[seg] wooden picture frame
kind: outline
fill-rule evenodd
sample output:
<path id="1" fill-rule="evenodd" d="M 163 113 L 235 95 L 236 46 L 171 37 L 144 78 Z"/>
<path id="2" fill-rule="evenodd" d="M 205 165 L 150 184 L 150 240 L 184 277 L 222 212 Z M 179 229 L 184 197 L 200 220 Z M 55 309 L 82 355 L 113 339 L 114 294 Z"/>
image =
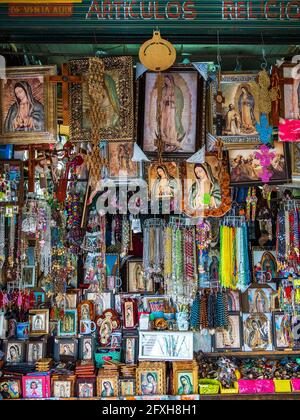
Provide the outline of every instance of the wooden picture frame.
<path id="1" fill-rule="evenodd" d="M 26 349 L 26 359 L 27 363 L 35 364 L 39 359 L 45 358 L 47 349 L 47 341 L 44 339 L 40 340 L 30 340 L 27 342 Z"/>
<path id="2" fill-rule="evenodd" d="M 0 172 L 1 176 L 0 183 L 2 183 L 2 177 L 5 173 L 6 177 L 5 183 L 7 182 L 9 177 L 10 186 L 10 190 L 12 190 L 11 186 L 15 187 L 15 194 L 17 199 L 10 199 L 13 197 L 9 197 L 3 201 L 3 195 L 1 192 L 0 205 L 1 207 L 10 205 L 13 206 L 17 206 L 21 207 L 24 203 L 24 163 L 20 160 L 0 160 Z M 19 176 L 16 175 L 12 176 L 11 173 L 12 172 L 11 168 L 15 168 L 14 167 L 19 169 Z"/>
<path id="3" fill-rule="evenodd" d="M 136 382 L 135 378 L 123 378 L 119 379 L 119 393 L 120 397 L 132 397 L 136 395 Z"/>
<path id="4" fill-rule="evenodd" d="M 274 348 L 278 351 L 283 351 L 292 350 L 294 346 L 294 341 L 292 323 L 292 316 L 283 312 L 273 312 L 273 332 Z M 287 321 L 289 328 L 285 329 L 284 323 Z M 285 320 L 287 316 L 288 320 Z"/>
<path id="5" fill-rule="evenodd" d="M 224 72 L 221 76 L 221 83 L 219 89 L 222 93 L 222 120 L 221 124 L 217 120 L 217 103 L 216 99 L 218 94 L 218 82 L 214 81 L 212 85 L 211 96 L 212 110 L 214 118 L 212 134 L 216 137 L 220 138 L 225 145 L 227 149 L 246 148 L 260 144 L 259 134 L 256 129 L 255 124 L 260 123 L 261 113 L 259 107 L 259 87 L 257 83 L 258 77 L 258 73 L 252 72 Z M 246 112 L 244 118 L 241 111 L 239 111 L 241 100 L 243 94 L 247 95 L 249 107 L 251 107 L 250 115 L 252 120 L 246 121 Z"/>
<path id="6" fill-rule="evenodd" d="M 3 341 L 3 348 L 4 350 L 6 363 L 16 364 L 21 363 L 25 361 L 26 352 L 25 351 L 26 341 L 22 340 L 12 339 L 6 339 L 4 340 Z"/>
<path id="7" fill-rule="evenodd" d="M 141 362 L 136 370 L 136 390 L 138 395 L 150 396 L 159 395 L 166 395 L 166 364 L 163 362 Z"/>
<path id="8" fill-rule="evenodd" d="M 56 84 L 49 82 L 49 77 L 56 75 L 56 66 L 28 66 L 24 67 L 16 67 L 6 68 L 6 80 L 1 80 L 0 87 L 0 95 L 1 99 L 0 112 L 0 143 L 5 144 L 26 145 L 31 144 L 52 143 L 56 143 L 57 122 L 56 113 Z M 24 118 L 18 117 L 18 105 L 23 99 L 24 95 L 32 105 L 29 113 Z"/>
<path id="9" fill-rule="evenodd" d="M 94 336 L 92 335 L 88 335 L 84 336 L 80 336 L 79 341 L 79 356 L 80 360 L 86 361 L 88 360 L 92 360 L 94 359 L 94 355 L 96 344 L 96 340 Z"/>
<path id="10" fill-rule="evenodd" d="M 91 141 L 91 129 L 88 125 L 84 126 L 83 122 L 89 120 L 88 116 L 89 110 L 88 84 L 92 69 L 98 68 L 98 72 L 94 75 L 99 79 L 99 87 L 105 86 L 106 97 L 109 102 L 109 106 L 112 110 L 110 116 L 114 115 L 114 119 L 118 119 L 118 126 L 109 126 L 109 122 L 103 125 L 105 126 L 99 130 L 99 138 L 109 141 L 134 141 L 134 101 L 133 88 L 134 84 L 133 73 L 133 57 L 119 56 L 117 57 L 93 58 L 88 58 L 73 60 L 69 62 L 69 74 L 82 76 L 84 83 L 72 84 L 70 88 L 70 105 L 71 109 L 70 138 L 71 142 L 87 142 Z M 113 91 L 107 92 L 107 89 L 112 89 Z M 93 85 L 92 89 L 96 89 Z"/>
<path id="11" fill-rule="evenodd" d="M 274 279 L 278 278 L 279 274 L 278 269 L 276 257 L 276 247 L 252 247 L 252 260 L 253 278 L 253 282 L 261 284 L 266 284 L 271 283 Z M 276 270 L 274 269 L 276 265 Z"/>
<path id="12" fill-rule="evenodd" d="M 228 152 L 229 160 L 230 186 L 234 187 L 237 186 L 258 186 L 265 185 L 261 178 L 262 174 L 262 167 L 260 161 L 255 157 L 256 153 L 261 153 L 256 147 L 245 147 L 238 149 L 230 149 Z M 271 167 L 269 169 L 273 174 L 273 175 L 267 184 L 276 185 L 289 183 L 291 178 L 290 167 L 290 156 L 288 144 L 280 142 L 274 142 L 274 146 L 270 149 L 270 153 L 274 153 L 276 155 L 274 159 L 271 160 Z"/>
<path id="13" fill-rule="evenodd" d="M 230 312 L 228 315 L 228 321 L 229 323 L 228 328 L 217 331 L 214 337 L 214 351 L 219 352 L 223 352 L 230 351 L 235 352 L 242 351 L 243 343 L 243 330 L 242 326 L 241 313 L 236 311 L 237 312 Z"/>
<path id="14" fill-rule="evenodd" d="M 193 361 L 194 362 L 173 362 L 172 365 L 173 385 L 172 387 L 173 391 L 173 395 L 193 395 L 198 394 L 198 378 L 199 368 L 197 362 Z"/>
<path id="15" fill-rule="evenodd" d="M 51 377 L 51 384 L 52 396 L 55 398 L 61 398 L 63 399 L 70 398 L 74 397 L 75 377 L 71 378 L 67 376 L 55 375 Z"/>
<path id="16" fill-rule="evenodd" d="M 54 341 L 54 360 L 57 362 L 61 362 L 76 361 L 78 358 L 78 339 L 76 338 L 55 338 Z"/>
<path id="17" fill-rule="evenodd" d="M 204 142 L 205 138 L 205 114 L 206 94 L 205 81 L 196 69 L 191 65 L 175 65 L 168 70 L 162 73 L 163 79 L 163 85 L 162 96 L 165 88 L 166 93 L 165 98 L 166 113 L 168 104 L 168 89 L 174 90 L 173 97 L 175 97 L 175 112 L 177 116 L 173 123 L 178 122 L 178 127 L 174 129 L 170 127 L 169 133 L 164 135 L 163 142 L 166 145 L 163 154 L 163 158 L 168 158 L 173 159 L 180 158 L 184 159 L 192 155 L 198 151 Z M 138 105 L 139 113 L 139 125 L 138 133 L 139 145 L 147 155 L 155 160 L 157 156 L 157 145 L 155 145 L 155 141 L 157 134 L 157 124 L 155 112 L 157 108 L 157 81 L 158 75 L 154 72 L 148 71 L 140 78 L 138 87 L 139 97 Z M 185 150 L 181 151 L 183 141 L 185 146 Z M 160 124 L 163 126 L 163 116 Z"/>
<path id="18" fill-rule="evenodd" d="M 29 310 L 29 335 L 30 337 L 46 335 L 49 333 L 49 310 L 47 309 L 33 309 Z"/>
<path id="19" fill-rule="evenodd" d="M 0 394 L 3 400 L 10 399 L 20 399 L 22 396 L 22 390 L 21 379 L 18 377 L 2 377 L 0 380 Z"/>
<path id="20" fill-rule="evenodd" d="M 126 365 L 136 365 L 138 362 L 138 354 L 139 350 L 138 339 L 139 339 L 137 331 L 131 333 L 127 333 L 123 335 L 122 344 L 123 356 L 123 360 Z"/>
<path id="21" fill-rule="evenodd" d="M 118 375 L 104 371 L 100 369 L 96 380 L 97 382 L 97 396 L 102 398 L 117 397 L 118 397 L 119 393 L 119 385 L 118 383 L 119 379 Z"/>
<path id="22" fill-rule="evenodd" d="M 76 394 L 78 398 L 92 398 L 96 396 L 96 378 L 77 378 L 76 385 Z"/>
<path id="23" fill-rule="evenodd" d="M 267 288 L 260 287 L 258 288 L 254 287 L 250 287 L 247 291 L 248 299 L 248 312 L 253 314 L 254 312 L 255 314 L 262 313 L 267 313 L 272 312 L 272 295 L 274 291 L 270 288 L 265 287 Z"/>
<path id="24" fill-rule="evenodd" d="M 143 260 L 140 258 L 131 258 L 126 261 L 126 281 L 127 285 L 126 290 L 129 293 L 134 293 L 151 294 L 155 293 L 155 285 L 153 279 L 145 279 L 143 273 Z"/>
<path id="25" fill-rule="evenodd" d="M 133 298 L 126 298 L 122 300 L 122 306 L 123 324 L 123 328 L 124 330 L 128 330 L 128 329 L 132 330 L 136 328 L 138 324 L 138 311 L 137 300 Z"/>
<path id="26" fill-rule="evenodd" d="M 76 336 L 78 329 L 78 323 L 77 310 L 75 309 L 68 309 L 64 311 L 64 313 L 63 318 L 58 321 L 58 337 L 71 337 Z"/>
<path id="27" fill-rule="evenodd" d="M 207 153 L 205 163 L 185 163 L 184 168 L 184 175 L 183 208 L 185 213 L 191 217 L 221 217 L 227 213 L 231 207 L 230 178 L 228 167 L 228 162 L 227 155 L 223 153 L 221 161 L 217 153 Z M 209 185 L 209 193 L 205 193 L 206 185 Z M 201 202 L 198 201 L 200 197 Z"/>

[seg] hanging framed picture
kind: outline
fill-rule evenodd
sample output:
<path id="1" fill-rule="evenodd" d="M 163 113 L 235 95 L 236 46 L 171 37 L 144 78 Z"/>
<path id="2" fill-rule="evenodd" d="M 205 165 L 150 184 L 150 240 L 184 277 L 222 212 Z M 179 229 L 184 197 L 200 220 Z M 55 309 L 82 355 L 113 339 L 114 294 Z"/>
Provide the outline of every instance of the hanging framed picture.
<path id="1" fill-rule="evenodd" d="M 58 325 L 58 336 L 61 337 L 72 337 L 76 335 L 77 333 L 77 325 L 78 321 L 77 316 L 77 310 L 75 309 L 71 309 L 69 310 L 65 310 L 64 313 L 63 318 L 59 320 Z"/>
<path id="2" fill-rule="evenodd" d="M 276 249 L 272 247 L 253 247 L 252 250 L 253 274 L 255 282 L 263 284 L 266 283 L 271 283 L 274 279 L 278 278 L 278 270 L 276 256 Z"/>
<path id="3" fill-rule="evenodd" d="M 259 87 L 257 83 L 258 77 L 257 73 L 246 72 L 236 73 L 222 73 L 220 89 L 222 93 L 222 122 L 221 127 L 217 126 L 217 121 L 214 121 L 212 134 L 216 137 L 220 137 L 228 149 L 233 148 L 240 148 L 260 144 L 260 137 L 255 124 L 260 123 L 261 115 L 259 104 Z M 216 108 L 217 104 L 216 99 L 218 91 L 218 84 L 216 81 L 213 85 L 211 100 L 213 104 L 213 115 L 217 115 Z"/>
<path id="4" fill-rule="evenodd" d="M 282 117 L 293 120 L 300 120 L 300 64 L 296 62 L 294 63 L 288 62 L 284 62 L 280 67 L 280 77 L 282 81 L 281 86 L 281 95 L 282 99 L 280 112 Z"/>
<path id="5" fill-rule="evenodd" d="M 233 312 L 229 313 L 228 320 L 228 328 L 216 331 L 214 343 L 214 349 L 219 352 L 224 351 L 241 351 L 243 346 L 242 339 L 243 334 L 242 333 L 242 325 L 240 312 Z"/>
<path id="6" fill-rule="evenodd" d="M 24 171 L 23 162 L 19 160 L 12 160 L 6 161 L 0 160 L 0 200 L 0 206 L 6 206 L 10 205 L 15 206 L 22 206 L 24 202 Z"/>
<path id="7" fill-rule="evenodd" d="M 1 79 L 0 90 L 1 94 L 0 115 L 1 122 L 0 129 L 0 143 L 5 144 L 25 144 L 56 143 L 57 122 L 56 115 L 56 86 L 49 81 L 48 77 L 56 74 L 56 66 L 27 66 L 23 67 L 6 68 L 6 79 Z"/>
<path id="8" fill-rule="evenodd" d="M 134 105 L 133 88 L 134 84 L 133 71 L 133 57 L 119 56 L 117 57 L 93 58 L 87 58 L 69 61 L 69 72 L 73 75 L 77 75 L 82 76 L 83 82 L 79 84 L 72 84 L 70 90 L 71 121 L 70 128 L 70 140 L 73 142 L 82 142 L 91 140 L 91 134 L 90 113 L 92 113 L 89 95 L 89 88 L 94 89 L 101 89 L 102 93 L 101 108 L 99 116 L 99 138 L 108 141 L 134 141 Z M 91 74 L 97 67 L 98 86 L 89 86 L 89 78 Z"/>
<path id="9" fill-rule="evenodd" d="M 129 179 L 134 179 L 139 177 L 139 172 L 138 163 L 132 160 L 134 151 L 134 142 L 110 142 L 108 145 L 108 174 L 109 178 L 116 180 Z"/>
<path id="10" fill-rule="evenodd" d="M 22 284 L 24 288 L 34 288 L 35 286 L 35 279 L 36 281 L 35 274 L 35 266 L 26 266 L 22 267 Z"/>
<path id="11" fill-rule="evenodd" d="M 123 346 L 123 359 L 125 364 L 128 365 L 136 365 L 138 361 L 138 353 L 139 349 L 138 344 L 138 335 L 137 331 L 134 335 L 134 333 L 124 335 L 123 338 L 122 342 Z"/>
<path id="12" fill-rule="evenodd" d="M 228 163 L 226 155 L 220 160 L 217 153 L 211 153 L 206 155 L 204 163 L 186 163 L 185 165 L 183 197 L 184 207 L 184 212 L 190 217 L 221 217 L 231 209 L 230 183 L 230 178 L 228 170 Z"/>
<path id="13" fill-rule="evenodd" d="M 292 318 L 290 314 L 274 312 L 273 315 L 273 328 L 274 346 L 278 351 L 283 350 L 289 349 L 293 349 L 294 345 L 294 340 L 292 322 Z"/>
<path id="14" fill-rule="evenodd" d="M 138 311 L 137 300 L 133 298 L 124 298 L 122 304 L 123 325 L 123 330 L 130 329 L 134 329 L 137 327 L 138 323 Z"/>
<path id="15" fill-rule="evenodd" d="M 206 93 L 204 80 L 196 69 L 191 65 L 185 66 L 176 66 L 160 74 L 148 71 L 140 78 L 139 89 L 139 114 L 140 128 L 138 136 L 139 144 L 144 152 L 151 157 L 157 156 L 158 149 L 159 127 L 161 132 L 160 135 L 162 141 L 164 157 L 173 158 L 177 157 L 182 158 L 193 155 L 200 148 L 204 141 L 205 137 L 205 103 Z M 162 77 L 161 84 L 161 100 L 158 100 L 159 77 Z"/>
<path id="16" fill-rule="evenodd" d="M 266 168 L 263 166 L 262 158 L 263 154 L 256 148 L 252 147 L 230 150 L 228 151 L 229 159 L 230 176 L 231 186 L 251 186 L 264 185 L 262 178 L 264 173 L 264 169 L 267 169 L 270 174 L 270 178 L 267 184 L 274 185 L 289 183 L 290 177 L 290 156 L 287 144 L 279 142 L 274 142 L 274 145 L 268 152 L 270 159 L 270 165 Z"/>
<path id="17" fill-rule="evenodd" d="M 273 351 L 272 328 L 272 313 L 266 313 L 264 314 L 243 314 L 244 345 L 244 351 Z"/>

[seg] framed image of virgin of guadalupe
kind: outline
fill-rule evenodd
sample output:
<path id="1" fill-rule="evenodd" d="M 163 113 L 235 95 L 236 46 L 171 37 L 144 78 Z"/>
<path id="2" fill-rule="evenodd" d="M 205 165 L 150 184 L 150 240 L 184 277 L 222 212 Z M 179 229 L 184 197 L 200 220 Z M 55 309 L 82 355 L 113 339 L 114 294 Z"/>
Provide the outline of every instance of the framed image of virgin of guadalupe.
<path id="1" fill-rule="evenodd" d="M 134 84 L 133 73 L 133 57 L 120 56 L 118 57 L 92 58 L 88 58 L 73 60 L 69 62 L 69 70 L 70 74 L 82 77 L 82 83 L 78 84 L 72 84 L 70 88 L 70 101 L 71 113 L 70 136 L 72 142 L 85 142 L 91 140 L 91 104 L 89 94 L 89 79 L 97 67 L 97 74 L 95 74 L 97 80 L 96 85 L 90 86 L 93 89 L 98 89 L 101 96 L 99 115 L 99 139 L 109 141 L 133 141 L 134 137 L 134 93 L 133 88 Z"/>
<path id="2" fill-rule="evenodd" d="M 230 178 L 228 170 L 228 164 L 226 154 L 221 161 L 216 153 L 206 154 L 205 162 L 201 163 L 185 163 L 185 169 L 183 191 L 183 211 L 190 217 L 221 217 L 230 210 L 231 206 L 230 183 Z"/>
<path id="3" fill-rule="evenodd" d="M 48 77 L 56 74 L 56 66 L 34 66 L 32 67 L 18 67 L 6 69 L 6 80 L 1 80 L 0 91 L 0 96 L 1 100 L 0 107 L 0 143 L 5 144 L 25 144 L 52 143 L 56 142 L 57 119 L 56 116 L 56 86 L 49 81 Z"/>
<path id="4" fill-rule="evenodd" d="M 159 89 L 159 76 L 157 73 L 148 71 L 141 78 L 139 84 L 139 143 L 144 152 L 150 157 L 157 156 L 158 148 L 158 140 L 160 137 L 163 145 L 163 158 L 183 158 L 193 155 L 201 146 L 205 138 L 205 81 L 194 67 L 189 66 L 179 66 L 173 67 L 167 71 L 162 73 L 161 89 Z"/>

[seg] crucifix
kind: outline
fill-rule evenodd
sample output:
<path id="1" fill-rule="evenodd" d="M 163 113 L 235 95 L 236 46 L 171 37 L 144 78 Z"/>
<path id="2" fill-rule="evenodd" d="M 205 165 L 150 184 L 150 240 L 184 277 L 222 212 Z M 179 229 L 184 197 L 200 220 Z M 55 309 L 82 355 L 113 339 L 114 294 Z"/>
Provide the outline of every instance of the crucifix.
<path id="1" fill-rule="evenodd" d="M 68 64 L 64 63 L 63 65 L 62 63 L 62 72 L 61 76 L 49 76 L 49 81 L 53 83 L 59 84 L 59 82 L 62 86 L 62 92 L 63 114 L 63 124 L 67 126 L 68 124 L 69 126 L 69 84 L 74 83 L 82 83 L 82 78 L 79 76 L 74 76 L 69 74 L 68 68 Z"/>

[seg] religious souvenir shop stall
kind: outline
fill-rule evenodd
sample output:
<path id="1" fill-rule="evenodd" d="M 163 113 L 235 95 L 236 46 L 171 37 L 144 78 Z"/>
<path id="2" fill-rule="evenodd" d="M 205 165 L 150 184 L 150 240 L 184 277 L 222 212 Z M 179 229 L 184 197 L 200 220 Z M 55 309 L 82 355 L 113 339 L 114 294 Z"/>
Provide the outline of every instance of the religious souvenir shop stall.
<path id="1" fill-rule="evenodd" d="M 196 400 L 247 399 L 300 399 L 300 51 L 296 41 L 299 33 L 300 5 L 296 2 L 233 1 L 197 2 L 126 2 L 121 6 L 93 1 L 60 1 L 61 5 L 40 2 L 36 5 L 0 2 L 0 124 L 0 399 Z M 189 34 L 195 40 L 185 47 L 184 41 Z M 111 37 L 120 44 L 114 50 Z M 203 5 L 206 16 L 200 18 Z"/>

